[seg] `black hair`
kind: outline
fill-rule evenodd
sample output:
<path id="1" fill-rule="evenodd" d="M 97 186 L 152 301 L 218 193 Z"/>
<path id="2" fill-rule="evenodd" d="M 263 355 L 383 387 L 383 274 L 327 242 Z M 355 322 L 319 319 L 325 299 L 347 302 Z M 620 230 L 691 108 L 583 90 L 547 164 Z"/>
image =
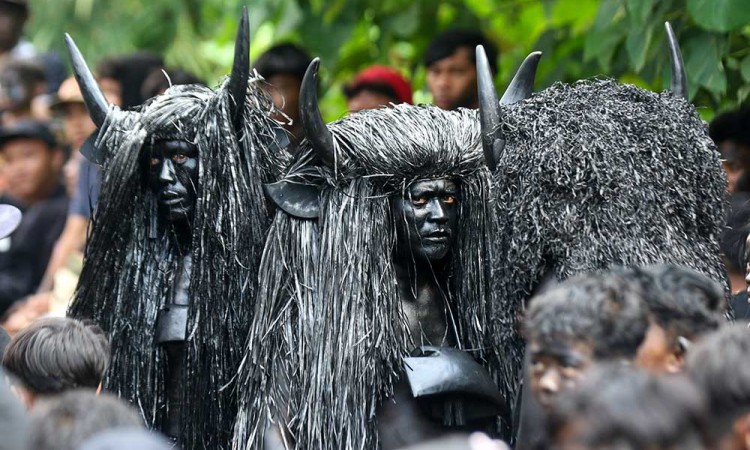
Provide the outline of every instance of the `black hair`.
<path id="1" fill-rule="evenodd" d="M 709 134 L 716 144 L 726 141 L 732 141 L 750 147 L 750 106 L 744 106 L 734 110 L 729 111 L 718 115 L 713 119 L 709 126 Z"/>
<path id="2" fill-rule="evenodd" d="M 527 337 L 535 341 L 543 348 L 556 346 L 562 341 L 581 341 L 592 345 L 595 359 L 633 358 L 644 338 L 648 327 L 647 311 L 643 302 L 643 294 L 640 284 L 629 273 L 622 271 L 615 271 L 600 275 L 589 274 L 575 277 L 567 280 L 555 288 L 532 299 L 528 312 L 526 324 Z"/>
<path id="3" fill-rule="evenodd" d="M 440 60 L 448 57 L 455 53 L 459 48 L 468 48 L 471 62 L 476 66 L 476 60 L 475 49 L 477 45 L 483 45 L 488 58 L 493 75 L 497 73 L 497 66 L 498 52 L 496 46 L 481 33 L 475 30 L 459 29 L 455 29 L 446 31 L 436 36 L 429 44 L 424 54 L 423 61 L 426 67 L 427 67 Z"/>
<path id="4" fill-rule="evenodd" d="M 255 62 L 253 67 L 261 76 L 267 80 L 271 77 L 280 74 L 286 74 L 295 76 L 301 81 L 312 59 L 308 53 L 298 45 L 290 43 L 275 45 L 269 49 L 260 56 Z"/>
<path id="5" fill-rule="evenodd" d="M 57 396 L 41 399 L 34 407 L 31 418 L 33 431 L 29 448 L 37 450 L 76 450 L 85 441 L 92 436 L 103 431 L 116 428 L 131 428 L 142 427 L 143 423 L 136 411 L 131 408 L 128 404 L 112 395 L 104 393 L 98 395 L 94 392 L 89 390 L 72 390 Z"/>
<path id="6" fill-rule="evenodd" d="M 391 86 L 385 83 L 360 83 L 354 86 L 344 85 L 343 92 L 346 98 L 350 99 L 364 91 L 368 91 L 386 96 L 392 99 L 394 103 L 400 103 L 397 94 Z"/>
<path id="7" fill-rule="evenodd" d="M 150 74 L 152 70 L 161 68 L 164 64 L 162 57 L 149 52 L 142 51 L 129 54 L 110 57 L 102 60 L 97 67 L 96 74 L 102 78 L 111 78 L 116 80 L 120 83 L 121 91 L 122 108 L 125 109 L 131 108 L 141 104 L 147 99 L 141 96 L 141 87 L 146 77 Z"/>
<path id="8" fill-rule="evenodd" d="M 655 322 L 675 337 L 682 336 L 692 339 L 718 328 L 724 308 L 725 302 L 723 290 L 712 280 L 706 276 L 688 268 L 672 265 L 654 265 L 636 271 L 643 284 L 644 299 Z"/>
<path id="9" fill-rule="evenodd" d="M 25 387 L 35 394 L 54 394 L 75 388 L 87 388 L 96 389 L 101 382 L 109 362 L 110 350 L 108 341 L 103 331 L 97 325 L 68 318 L 50 318 L 36 321 L 16 334 L 8 345 L 3 360 L 3 365 L 7 371 L 21 381 Z"/>
<path id="10" fill-rule="evenodd" d="M 653 375 L 622 364 L 608 364 L 591 369 L 575 388 L 564 392 L 553 407 L 549 417 L 550 436 L 553 440 L 574 426 L 574 444 L 589 449 L 616 448 L 621 450 L 660 449 L 681 449 L 698 450 L 706 448 L 705 400 L 698 388 L 682 376 L 665 377 Z"/>
<path id="11" fill-rule="evenodd" d="M 171 86 L 175 85 L 196 84 L 205 84 L 196 76 L 189 72 L 179 68 L 157 68 L 152 70 L 143 82 L 141 88 L 141 97 L 145 100 L 155 96 L 163 92 Z"/>
<path id="12" fill-rule="evenodd" d="M 750 413 L 750 331 L 746 325 L 729 325 L 706 337 L 688 352 L 685 367 L 688 375 L 707 396 L 709 411 L 708 416 L 712 423 L 712 430 L 718 434 L 724 433 L 739 416 Z"/>

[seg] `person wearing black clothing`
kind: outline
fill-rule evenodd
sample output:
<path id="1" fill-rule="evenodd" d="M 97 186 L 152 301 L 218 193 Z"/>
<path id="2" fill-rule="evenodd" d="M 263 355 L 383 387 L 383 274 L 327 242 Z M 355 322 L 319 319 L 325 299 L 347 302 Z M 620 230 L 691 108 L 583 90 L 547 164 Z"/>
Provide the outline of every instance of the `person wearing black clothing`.
<path id="1" fill-rule="evenodd" d="M 68 199 L 59 177 L 63 161 L 63 154 L 47 125 L 37 121 L 21 121 L 0 129 L 0 153 L 5 161 L 2 170 L 8 185 L 6 192 L 0 197 L 0 202 L 17 206 L 23 213 L 23 219 L 14 233 L 0 241 L 0 317 L 4 314 L 14 302 L 34 292 L 43 275 L 54 245 L 64 226 L 67 211 Z"/>

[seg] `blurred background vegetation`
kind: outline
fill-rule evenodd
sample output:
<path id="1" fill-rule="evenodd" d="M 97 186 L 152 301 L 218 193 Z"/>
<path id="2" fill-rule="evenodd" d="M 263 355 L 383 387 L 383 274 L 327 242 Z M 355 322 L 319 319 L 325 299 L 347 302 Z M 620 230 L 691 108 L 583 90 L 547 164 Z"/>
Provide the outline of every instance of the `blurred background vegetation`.
<path id="1" fill-rule="evenodd" d="M 237 23 L 243 3 L 249 8 L 252 39 L 251 56 L 252 60 L 273 44 L 290 41 L 300 44 L 322 60 L 323 112 L 329 121 L 346 113 L 341 86 L 359 70 L 376 62 L 396 67 L 413 80 L 416 102 L 429 102 L 420 56 L 435 33 L 455 26 L 481 29 L 500 49 L 500 72 L 496 81 L 501 92 L 522 60 L 532 50 L 544 51 L 537 79 L 537 89 L 543 89 L 558 80 L 568 82 L 594 76 L 606 76 L 654 90 L 667 89 L 670 75 L 663 22 L 670 20 L 681 44 L 689 80 L 691 98 L 707 121 L 716 113 L 745 102 L 750 93 L 750 0 L 249 0 L 30 0 L 32 18 L 25 33 L 39 49 L 63 52 L 63 31 L 72 34 L 92 67 L 102 56 L 142 49 L 163 53 L 169 65 L 180 66 L 197 74 L 212 86 L 229 70 Z"/>

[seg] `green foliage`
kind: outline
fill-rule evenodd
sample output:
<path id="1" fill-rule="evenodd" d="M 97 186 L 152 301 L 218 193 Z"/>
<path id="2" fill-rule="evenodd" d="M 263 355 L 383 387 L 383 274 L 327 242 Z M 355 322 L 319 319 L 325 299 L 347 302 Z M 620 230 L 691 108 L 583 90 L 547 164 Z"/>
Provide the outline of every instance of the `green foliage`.
<path id="1" fill-rule="evenodd" d="M 607 76 L 655 90 L 668 88 L 670 73 L 663 23 L 671 21 L 683 50 L 692 100 L 709 119 L 715 111 L 730 108 L 746 100 L 750 92 L 750 9 L 744 0 L 346 0 L 254 0 L 248 4 L 253 37 L 250 56 L 254 58 L 275 43 L 290 41 L 299 43 L 322 59 L 323 110 L 330 121 L 344 114 L 345 109 L 341 86 L 359 70 L 375 62 L 395 66 L 414 81 L 415 100 L 425 102 L 431 100 L 424 86 L 424 69 L 420 62 L 423 51 L 435 33 L 455 26 L 481 29 L 502 50 L 497 85 L 502 90 L 525 55 L 534 50 L 544 51 L 536 88 L 541 89 L 558 80 L 567 82 L 594 76 Z M 105 55 L 143 49 L 164 53 L 169 64 L 182 66 L 214 84 L 227 72 L 231 63 L 234 35 L 242 4 L 240 0 L 161 0 L 152 3 L 139 0 L 30 0 L 33 19 L 27 32 L 39 48 L 63 51 L 62 32 L 71 32 L 92 65 Z"/>

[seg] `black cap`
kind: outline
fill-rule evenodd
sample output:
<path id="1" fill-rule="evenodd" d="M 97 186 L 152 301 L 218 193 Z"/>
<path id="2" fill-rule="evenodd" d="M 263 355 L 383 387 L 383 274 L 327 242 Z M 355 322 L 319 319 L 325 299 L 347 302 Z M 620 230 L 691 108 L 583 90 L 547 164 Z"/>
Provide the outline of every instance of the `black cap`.
<path id="1" fill-rule="evenodd" d="M 0 152 L 6 143 L 12 140 L 21 138 L 36 139 L 44 142 L 50 147 L 55 147 L 57 143 L 54 135 L 51 131 L 48 125 L 44 122 L 33 120 L 24 120 L 0 127 Z"/>

